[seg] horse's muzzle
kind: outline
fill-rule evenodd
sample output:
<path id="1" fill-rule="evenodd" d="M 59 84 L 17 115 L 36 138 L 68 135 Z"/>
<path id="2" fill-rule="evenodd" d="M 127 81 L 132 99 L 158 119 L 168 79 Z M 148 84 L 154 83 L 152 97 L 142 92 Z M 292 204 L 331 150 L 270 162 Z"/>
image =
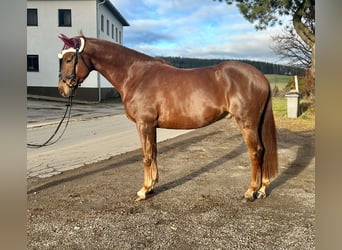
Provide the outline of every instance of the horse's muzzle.
<path id="1" fill-rule="evenodd" d="M 73 93 L 73 89 L 69 87 L 69 86 L 66 82 L 62 81 L 59 81 L 58 86 L 58 90 L 61 96 L 65 97 L 66 98 L 70 97 Z"/>

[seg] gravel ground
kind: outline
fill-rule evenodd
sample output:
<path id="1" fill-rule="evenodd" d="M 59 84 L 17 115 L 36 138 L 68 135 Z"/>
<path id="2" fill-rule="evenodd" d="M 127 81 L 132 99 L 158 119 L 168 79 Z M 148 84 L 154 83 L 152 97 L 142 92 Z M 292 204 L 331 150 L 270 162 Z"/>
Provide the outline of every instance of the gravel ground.
<path id="1" fill-rule="evenodd" d="M 246 203 L 242 198 L 247 188 L 250 175 L 248 152 L 239 131 L 233 120 L 224 119 L 209 126 L 158 144 L 159 148 L 158 157 L 160 180 L 153 193 L 145 201 L 135 202 L 133 197 L 142 184 L 143 174 L 140 150 L 129 152 L 104 161 L 44 179 L 34 178 L 28 179 L 27 242 L 27 249 L 264 249 L 315 249 L 315 168 L 314 131 L 294 132 L 282 128 L 278 128 L 279 174 L 273 181 L 269 189 L 269 198 Z"/>

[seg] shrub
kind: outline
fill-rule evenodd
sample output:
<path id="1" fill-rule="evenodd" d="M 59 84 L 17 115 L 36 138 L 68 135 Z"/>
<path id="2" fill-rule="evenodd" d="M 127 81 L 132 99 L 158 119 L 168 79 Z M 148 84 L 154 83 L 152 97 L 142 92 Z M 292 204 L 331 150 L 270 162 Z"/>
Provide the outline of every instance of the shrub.
<path id="1" fill-rule="evenodd" d="M 302 97 L 310 97 L 312 100 L 314 97 L 315 92 L 314 89 L 314 80 L 311 75 L 308 69 L 305 73 L 305 76 L 299 76 L 298 79 L 298 83 L 299 91 Z M 292 89 L 295 89 L 295 81 L 293 76 L 289 81 L 285 87 L 286 92 L 287 92 Z"/>

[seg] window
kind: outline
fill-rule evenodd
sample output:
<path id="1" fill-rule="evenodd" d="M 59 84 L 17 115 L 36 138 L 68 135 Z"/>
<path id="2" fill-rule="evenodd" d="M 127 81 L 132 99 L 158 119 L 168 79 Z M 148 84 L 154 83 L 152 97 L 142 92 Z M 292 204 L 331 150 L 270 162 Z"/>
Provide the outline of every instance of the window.
<path id="1" fill-rule="evenodd" d="M 27 71 L 30 72 L 39 72 L 39 59 L 38 55 L 27 55 Z"/>
<path id="2" fill-rule="evenodd" d="M 119 33 L 119 44 L 122 44 L 122 34 L 120 30 Z"/>
<path id="3" fill-rule="evenodd" d="M 106 31 L 107 29 L 107 34 L 109 37 L 109 20 L 107 18 L 106 25 L 107 23 L 106 29 L 107 27 Z"/>
<path id="4" fill-rule="evenodd" d="M 103 33 L 104 29 L 104 17 L 105 16 L 101 15 L 101 30 Z"/>
<path id="5" fill-rule="evenodd" d="M 112 24 L 111 27 L 111 36 L 113 40 L 114 38 L 114 24 Z"/>
<path id="6" fill-rule="evenodd" d="M 62 27 L 71 27 L 71 9 L 59 9 L 58 11 L 58 15 L 59 25 L 60 27 L 64 26 Z"/>
<path id="7" fill-rule="evenodd" d="M 37 9 L 27 9 L 27 26 L 38 26 L 38 20 Z"/>
<path id="8" fill-rule="evenodd" d="M 118 28 L 116 26 L 115 31 L 116 42 L 118 42 Z"/>

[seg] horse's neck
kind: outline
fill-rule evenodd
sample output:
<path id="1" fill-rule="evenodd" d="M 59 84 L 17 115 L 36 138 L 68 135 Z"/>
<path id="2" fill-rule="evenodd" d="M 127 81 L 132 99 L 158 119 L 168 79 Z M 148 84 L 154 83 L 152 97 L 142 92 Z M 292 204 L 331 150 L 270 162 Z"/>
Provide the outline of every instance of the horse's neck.
<path id="1" fill-rule="evenodd" d="M 128 71 L 132 64 L 138 60 L 151 60 L 152 58 L 129 49 L 122 47 L 118 45 L 100 41 L 95 43 L 95 42 L 90 56 L 95 70 L 102 74 L 121 94 L 122 89 L 122 85 L 125 81 L 128 76 Z"/>

